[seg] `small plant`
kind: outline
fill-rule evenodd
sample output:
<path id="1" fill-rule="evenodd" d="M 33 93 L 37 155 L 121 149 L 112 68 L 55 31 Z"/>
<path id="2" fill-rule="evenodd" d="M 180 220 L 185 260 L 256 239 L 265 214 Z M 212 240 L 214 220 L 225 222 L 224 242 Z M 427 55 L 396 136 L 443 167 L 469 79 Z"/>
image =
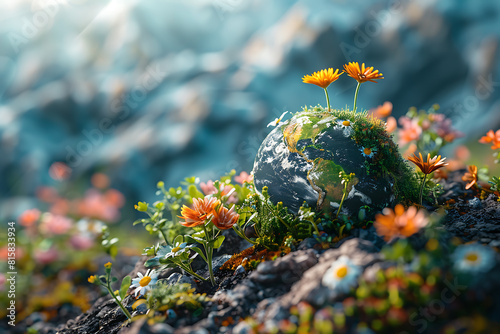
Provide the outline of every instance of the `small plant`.
<path id="1" fill-rule="evenodd" d="M 333 68 L 330 68 L 315 72 L 311 75 L 307 75 L 302 78 L 303 82 L 313 84 L 318 86 L 324 89 L 325 95 L 327 102 L 327 106 L 329 112 L 330 110 L 330 102 L 328 93 L 327 88 L 330 84 L 338 79 L 343 73 L 341 71 L 339 75 L 339 69 L 334 70 Z"/>
<path id="2" fill-rule="evenodd" d="M 203 311 L 204 306 L 210 299 L 204 294 L 195 293 L 195 289 L 191 287 L 191 285 L 186 283 L 182 284 L 180 283 L 168 284 L 164 282 L 160 282 L 148 293 L 147 301 L 148 309 L 154 310 L 162 312 L 169 310 L 188 309 L 186 310 L 191 311 L 193 316 L 199 316 Z M 155 312 L 151 312 L 152 315 Z"/>
<path id="3" fill-rule="evenodd" d="M 221 201 L 209 195 L 201 199 L 193 198 L 193 209 L 183 205 L 180 218 L 185 220 L 181 224 L 187 227 L 197 228 L 200 230 L 190 236 L 185 236 L 186 239 L 192 243 L 199 243 L 204 246 L 205 254 L 197 247 L 191 247 L 191 249 L 201 256 L 208 266 L 211 284 L 215 286 L 215 281 L 212 266 L 213 249 L 218 249 L 222 244 L 225 237 L 219 233 L 223 230 L 228 229 L 235 225 L 239 218 L 239 214 L 236 213 L 234 204 L 230 210 L 223 206 Z"/>
<path id="4" fill-rule="evenodd" d="M 134 206 L 137 211 L 146 213 L 150 218 L 141 219 L 134 222 L 134 226 L 141 223 L 150 234 L 159 234 L 166 244 L 170 244 L 175 237 L 180 234 L 189 232 L 181 227 L 178 223 L 178 219 L 177 214 L 182 204 L 187 203 L 194 197 L 204 197 L 197 189 L 195 184 L 199 181 L 194 177 L 189 177 L 182 183 L 185 187 L 170 188 L 167 190 L 162 181 L 158 182 L 157 187 L 158 188 L 157 195 L 163 195 L 163 200 L 155 202 L 152 206 L 145 202 L 140 202 Z"/>
<path id="5" fill-rule="evenodd" d="M 120 289 L 116 293 L 111 289 L 111 284 L 117 281 L 117 277 L 111 277 L 112 263 L 109 262 L 104 265 L 105 269 L 105 275 L 93 275 L 88 278 L 88 282 L 95 285 L 100 286 L 106 289 L 107 291 L 113 298 L 122 311 L 129 320 L 130 321 L 132 317 L 129 312 L 124 306 L 122 302 L 126 295 L 131 283 L 131 277 L 127 276 L 123 278 Z"/>
<path id="6" fill-rule="evenodd" d="M 424 161 L 420 152 L 418 158 L 415 154 L 407 159 L 415 164 L 419 168 L 423 174 L 422 180 L 421 182 L 419 200 L 419 204 L 422 205 L 423 195 L 423 191 L 427 176 L 436 170 L 443 167 L 448 164 L 443 162 L 446 158 L 441 159 L 441 156 L 435 156 L 431 159 L 429 153 L 427 157 L 427 161 Z"/>
<path id="7" fill-rule="evenodd" d="M 357 106 L 357 100 L 359 91 L 361 84 L 368 81 L 373 82 L 377 82 L 374 80 L 384 79 L 383 74 L 376 70 L 372 67 L 365 67 L 364 62 L 361 67 L 361 69 L 358 62 L 350 62 L 344 66 L 344 72 L 349 76 L 353 78 L 358 82 L 355 93 L 354 100 L 353 111 L 356 112 Z"/>
<path id="8" fill-rule="evenodd" d="M 184 236 L 178 235 L 174 241 L 172 246 L 166 245 L 145 249 L 147 255 L 154 255 L 154 257 L 145 261 L 145 267 L 155 267 L 163 265 L 162 269 L 177 267 L 181 268 L 190 274 L 202 280 L 207 280 L 194 272 L 191 266 L 191 264 L 194 259 L 190 252 L 192 250 L 199 254 L 202 254 L 201 250 L 193 244 L 188 245 L 184 240 Z"/>
<path id="9" fill-rule="evenodd" d="M 341 179 L 341 183 L 343 186 L 343 193 L 339 207 L 336 214 L 337 219 L 339 215 L 343 204 L 348 192 L 348 188 L 349 182 L 351 182 L 356 174 L 352 173 L 348 174 L 342 171 L 338 174 Z"/>

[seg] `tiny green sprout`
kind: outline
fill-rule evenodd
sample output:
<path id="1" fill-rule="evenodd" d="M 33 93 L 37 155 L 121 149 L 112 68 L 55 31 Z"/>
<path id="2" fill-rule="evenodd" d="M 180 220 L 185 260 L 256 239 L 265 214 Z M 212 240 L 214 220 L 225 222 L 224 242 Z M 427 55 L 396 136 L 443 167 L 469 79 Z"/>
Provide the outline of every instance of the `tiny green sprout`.
<path id="1" fill-rule="evenodd" d="M 338 209 L 336 214 L 336 218 L 338 218 L 339 215 L 344 201 L 347 195 L 347 191 L 348 185 L 352 180 L 355 176 L 355 173 L 352 173 L 348 174 L 343 171 L 342 170 L 339 174 L 339 176 L 341 179 L 341 184 L 343 184 L 344 185 L 343 190 L 343 195 Z"/>
<path id="2" fill-rule="evenodd" d="M 111 277 L 112 264 L 113 263 L 109 262 L 104 265 L 105 269 L 105 275 L 97 276 L 99 275 L 93 275 L 88 278 L 88 282 L 95 285 L 105 288 L 115 301 L 130 322 L 131 318 L 132 319 L 131 315 L 127 309 L 124 306 L 122 302 L 125 297 L 131 282 L 131 277 L 129 276 L 124 277 L 122 281 L 121 286 L 117 293 L 111 288 L 111 284 L 117 281 L 117 277 Z"/>

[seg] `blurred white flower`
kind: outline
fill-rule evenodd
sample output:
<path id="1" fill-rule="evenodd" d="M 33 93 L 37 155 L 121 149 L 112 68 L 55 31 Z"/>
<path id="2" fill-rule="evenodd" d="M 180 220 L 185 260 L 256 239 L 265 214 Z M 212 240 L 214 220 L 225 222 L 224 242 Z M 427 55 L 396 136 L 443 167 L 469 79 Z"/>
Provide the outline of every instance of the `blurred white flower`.
<path id="1" fill-rule="evenodd" d="M 357 279 L 361 273 L 361 268 L 353 263 L 347 256 L 340 256 L 325 273 L 322 280 L 323 285 L 339 292 L 348 292 L 351 288 L 357 284 Z"/>

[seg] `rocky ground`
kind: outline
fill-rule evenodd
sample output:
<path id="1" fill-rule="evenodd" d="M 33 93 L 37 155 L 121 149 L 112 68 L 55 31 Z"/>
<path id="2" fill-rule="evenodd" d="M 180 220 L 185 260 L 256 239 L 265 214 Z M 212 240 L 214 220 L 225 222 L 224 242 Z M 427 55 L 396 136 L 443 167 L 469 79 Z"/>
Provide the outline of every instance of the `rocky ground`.
<path id="1" fill-rule="evenodd" d="M 188 314 L 180 315 L 177 319 L 152 325 L 140 320 L 123 327 L 126 318 L 112 300 L 107 296 L 97 299 L 89 311 L 58 325 L 41 323 L 35 324 L 40 333 L 121 333 L 125 334 L 170 333 L 248 333 L 248 328 L 238 323 L 239 319 L 252 316 L 261 323 L 277 322 L 288 317 L 290 307 L 304 301 L 313 306 L 320 306 L 327 302 L 341 301 L 346 297 L 336 293 L 320 284 L 323 275 L 333 262 L 343 255 L 348 257 L 357 265 L 363 268 L 365 277 L 373 276 L 380 270 L 389 266 L 390 262 L 385 260 L 380 251 L 385 244 L 384 240 L 377 236 L 373 227 L 353 231 L 350 236 L 325 249 L 313 238 L 305 239 L 290 253 L 273 261 L 267 261 L 259 264 L 255 270 L 247 272 L 241 267 L 235 271 L 216 270 L 217 288 L 211 288 L 209 284 L 201 284 L 176 270 L 168 269 L 161 273 L 161 279 L 191 283 L 198 291 L 206 293 L 213 298 L 206 306 L 203 313 L 195 318 Z M 495 247 L 500 246 L 500 204 L 493 195 L 481 200 L 472 196 L 473 191 L 465 191 L 459 172 L 451 174 L 448 180 L 443 180 L 444 192 L 438 200 L 447 211 L 442 227 L 446 228 L 445 236 L 462 238 L 466 241 L 472 240 Z M 496 265 L 484 279 L 478 291 L 496 301 L 500 300 L 500 263 L 498 253 Z M 235 237 L 224 244 L 226 248 L 219 250 L 216 260 L 218 269 L 233 254 L 248 246 Z M 414 235 L 408 239 L 415 248 L 423 248 L 422 235 Z M 145 272 L 143 265 L 145 258 L 140 258 L 130 276 L 135 277 L 138 271 Z M 203 267 L 201 263 L 194 263 L 193 267 L 202 273 Z M 22 333 L 25 323 L 19 325 L 13 333 Z M 133 296 L 128 296 L 124 303 L 130 306 L 133 302 Z M 500 311 L 497 306 L 491 312 Z"/>

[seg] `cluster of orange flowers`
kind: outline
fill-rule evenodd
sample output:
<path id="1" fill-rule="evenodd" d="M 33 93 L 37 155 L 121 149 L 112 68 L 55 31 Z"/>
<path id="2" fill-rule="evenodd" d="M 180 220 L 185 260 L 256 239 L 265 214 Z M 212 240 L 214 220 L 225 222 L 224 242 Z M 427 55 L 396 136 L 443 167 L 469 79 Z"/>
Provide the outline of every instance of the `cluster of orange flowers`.
<path id="1" fill-rule="evenodd" d="M 491 149 L 496 150 L 496 149 L 500 149 L 500 129 L 495 132 L 492 130 L 491 130 L 484 136 L 479 140 L 480 143 L 487 144 L 491 143 L 492 144 Z"/>
<path id="2" fill-rule="evenodd" d="M 230 210 L 223 206 L 221 202 L 216 197 L 207 196 L 204 198 L 194 198 L 192 208 L 184 205 L 181 210 L 181 214 L 180 218 L 185 220 L 181 224 L 187 227 L 194 227 L 203 225 L 210 221 L 216 227 L 220 230 L 224 230 L 232 228 L 238 221 L 240 215 L 235 212 L 235 206 L 233 205 Z"/>
<path id="3" fill-rule="evenodd" d="M 378 79 L 384 79 L 383 74 L 376 70 L 372 67 L 366 67 L 364 63 L 360 67 L 358 62 L 350 62 L 344 66 L 344 70 L 339 73 L 339 69 L 334 70 L 333 68 L 330 68 L 315 72 L 311 75 L 305 75 L 303 78 L 303 82 L 313 84 L 325 89 L 332 83 L 338 79 L 343 73 L 345 73 L 356 80 L 360 83 L 368 81 L 373 82 Z"/>

